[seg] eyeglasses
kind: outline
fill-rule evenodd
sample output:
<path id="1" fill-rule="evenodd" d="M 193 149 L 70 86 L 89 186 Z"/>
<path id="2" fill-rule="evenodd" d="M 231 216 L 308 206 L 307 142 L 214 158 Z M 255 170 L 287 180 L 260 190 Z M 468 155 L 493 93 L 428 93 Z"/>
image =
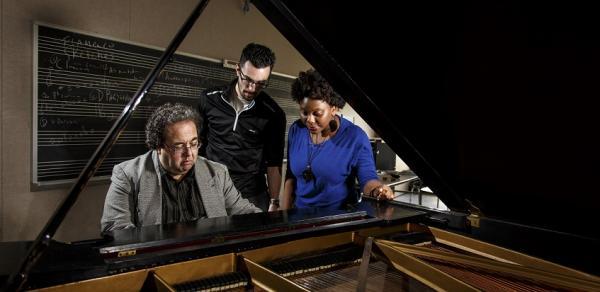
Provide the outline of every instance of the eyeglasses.
<path id="1" fill-rule="evenodd" d="M 200 147 L 202 144 L 197 140 L 190 142 L 188 147 L 188 144 L 180 143 L 173 145 L 169 145 L 165 144 L 165 147 L 175 154 L 181 154 L 185 152 L 188 148 L 191 151 L 197 151 Z"/>
<path id="2" fill-rule="evenodd" d="M 248 85 L 253 84 L 258 88 L 264 88 L 268 86 L 269 80 L 260 81 L 256 81 L 247 76 L 239 69 L 240 77 L 240 79 L 246 83 Z"/>

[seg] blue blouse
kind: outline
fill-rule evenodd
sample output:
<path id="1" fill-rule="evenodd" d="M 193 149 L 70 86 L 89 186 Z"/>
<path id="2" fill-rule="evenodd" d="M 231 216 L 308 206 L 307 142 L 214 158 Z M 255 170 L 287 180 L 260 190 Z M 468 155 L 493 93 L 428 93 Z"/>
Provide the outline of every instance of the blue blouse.
<path id="1" fill-rule="evenodd" d="M 295 179 L 295 205 L 299 208 L 312 207 L 341 208 L 349 196 L 355 196 L 354 186 L 356 177 L 358 178 L 361 192 L 367 182 L 373 179 L 378 179 L 376 173 L 372 150 L 368 137 L 361 128 L 340 117 L 341 124 L 336 135 L 320 144 L 313 144 L 308 130 L 299 120 L 290 126 L 288 137 L 288 177 L 292 174 Z M 311 171 L 314 175 L 313 179 L 307 180 L 303 177 L 303 173 L 309 164 L 309 159 Z"/>

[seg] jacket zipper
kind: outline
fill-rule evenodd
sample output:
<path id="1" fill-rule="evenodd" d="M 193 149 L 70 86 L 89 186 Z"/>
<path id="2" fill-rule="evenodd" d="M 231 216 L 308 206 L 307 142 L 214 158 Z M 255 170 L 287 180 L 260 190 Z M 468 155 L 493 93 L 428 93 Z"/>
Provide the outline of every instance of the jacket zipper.
<path id="1" fill-rule="evenodd" d="M 239 115 L 243 112 L 250 109 L 253 105 L 249 105 L 248 107 L 244 108 L 238 113 L 233 105 L 224 98 L 222 94 L 220 94 L 221 99 L 233 109 L 235 113 L 235 118 L 233 128 L 234 133 L 236 131 Z M 250 102 L 253 103 L 254 101 Z"/>

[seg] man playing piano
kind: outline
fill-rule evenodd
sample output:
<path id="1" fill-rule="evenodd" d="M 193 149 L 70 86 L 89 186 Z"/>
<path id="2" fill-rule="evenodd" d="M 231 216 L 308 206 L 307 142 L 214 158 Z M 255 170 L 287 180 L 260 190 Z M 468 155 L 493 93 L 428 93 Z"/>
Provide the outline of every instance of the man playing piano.
<path id="1" fill-rule="evenodd" d="M 279 192 L 281 184 L 281 167 L 283 159 L 286 120 L 284 112 L 270 96 L 262 91 L 267 86 L 275 61 L 275 54 L 268 48 L 258 44 L 250 43 L 243 49 L 239 63 L 236 67 L 236 78 L 225 86 L 205 90 L 201 95 L 199 101 L 199 112 L 204 118 L 204 124 L 201 130 L 201 138 L 206 144 L 200 150 L 200 154 L 211 160 L 217 161 L 226 165 L 236 187 L 246 199 L 265 211 L 277 210 L 279 203 Z"/>
<path id="2" fill-rule="evenodd" d="M 135 158 L 116 165 L 113 170 L 110 187 L 106 196 L 101 225 L 102 232 L 149 225 L 188 221 L 204 218 L 256 212 L 262 211 L 247 200 L 242 198 L 233 183 L 225 166 L 198 156 L 198 149 L 202 143 L 197 136 L 201 118 L 195 110 L 187 105 L 167 103 L 156 109 L 147 122 L 145 132 L 147 146 L 152 150 Z"/>

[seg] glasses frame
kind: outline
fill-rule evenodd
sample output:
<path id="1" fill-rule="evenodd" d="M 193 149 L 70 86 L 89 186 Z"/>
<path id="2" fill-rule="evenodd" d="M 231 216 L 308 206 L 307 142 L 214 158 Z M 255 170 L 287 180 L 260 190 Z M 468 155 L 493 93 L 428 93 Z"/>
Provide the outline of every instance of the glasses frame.
<path id="1" fill-rule="evenodd" d="M 169 150 L 169 152 L 179 155 L 183 153 L 188 149 L 193 152 L 194 151 L 198 151 L 198 150 L 202 145 L 202 143 L 198 140 L 196 140 L 189 143 L 174 145 L 169 145 L 165 143 L 164 142 L 164 147 Z M 198 143 L 194 146 L 193 143 Z"/>
<path id="2" fill-rule="evenodd" d="M 245 82 L 248 85 L 252 84 L 257 88 L 263 89 L 267 87 L 269 84 L 269 82 L 270 78 L 264 81 L 256 81 L 246 75 L 242 72 L 241 68 L 240 68 L 236 70 L 239 72 L 240 76 L 239 76 L 241 80 Z"/>

